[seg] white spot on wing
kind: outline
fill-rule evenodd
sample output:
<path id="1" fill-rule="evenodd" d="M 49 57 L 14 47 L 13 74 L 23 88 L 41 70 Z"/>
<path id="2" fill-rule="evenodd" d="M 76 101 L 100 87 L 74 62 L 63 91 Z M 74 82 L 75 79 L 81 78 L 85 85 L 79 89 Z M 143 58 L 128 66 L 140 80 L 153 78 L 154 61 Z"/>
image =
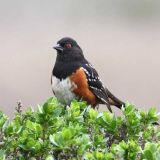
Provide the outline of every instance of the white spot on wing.
<path id="1" fill-rule="evenodd" d="M 90 77 L 90 73 L 86 70 L 88 69 L 86 69 L 82 67 L 81 67 L 88 76 Z"/>
<path id="2" fill-rule="evenodd" d="M 91 88 L 98 91 L 103 92 L 103 88 L 100 89 L 92 86 L 89 87 Z"/>

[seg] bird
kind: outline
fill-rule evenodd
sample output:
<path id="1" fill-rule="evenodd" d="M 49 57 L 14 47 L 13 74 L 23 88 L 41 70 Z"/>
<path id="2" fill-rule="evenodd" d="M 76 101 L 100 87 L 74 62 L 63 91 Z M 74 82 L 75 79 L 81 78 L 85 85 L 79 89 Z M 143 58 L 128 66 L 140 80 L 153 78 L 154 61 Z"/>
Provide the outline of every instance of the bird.
<path id="1" fill-rule="evenodd" d="M 82 50 L 78 43 L 72 38 L 68 37 L 63 37 L 65 38 L 60 39 L 57 43 L 53 48 L 57 51 L 57 54 L 55 64 L 52 71 L 51 82 L 52 90 L 56 98 L 62 103 L 69 106 L 73 99 L 81 99 L 85 101 L 94 108 L 100 104 L 105 104 L 110 112 L 112 112 L 111 105 L 112 105 L 120 109 L 124 106 L 126 106 L 124 102 L 120 100 L 109 91 L 100 78 L 98 73 L 96 70 L 89 61 L 85 58 Z"/>

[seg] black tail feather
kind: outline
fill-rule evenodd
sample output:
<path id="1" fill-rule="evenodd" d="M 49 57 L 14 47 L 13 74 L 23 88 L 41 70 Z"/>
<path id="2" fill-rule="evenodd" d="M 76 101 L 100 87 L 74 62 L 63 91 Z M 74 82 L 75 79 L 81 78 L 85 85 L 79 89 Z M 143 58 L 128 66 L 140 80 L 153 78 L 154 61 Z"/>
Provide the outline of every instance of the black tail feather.
<path id="1" fill-rule="evenodd" d="M 113 105 L 120 109 L 123 107 L 121 106 L 125 107 L 125 103 L 124 102 L 120 100 L 116 97 L 106 88 L 106 90 L 108 97 L 110 105 Z"/>

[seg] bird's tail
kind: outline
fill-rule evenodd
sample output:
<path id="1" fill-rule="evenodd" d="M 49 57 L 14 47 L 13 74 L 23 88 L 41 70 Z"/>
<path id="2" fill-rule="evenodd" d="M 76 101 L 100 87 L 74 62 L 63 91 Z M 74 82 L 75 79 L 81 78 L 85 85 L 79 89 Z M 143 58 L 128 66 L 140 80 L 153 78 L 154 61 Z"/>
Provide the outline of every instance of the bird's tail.
<path id="1" fill-rule="evenodd" d="M 124 102 L 120 100 L 116 97 L 106 88 L 106 90 L 108 97 L 110 105 L 113 105 L 120 109 L 123 107 L 121 106 L 125 107 L 125 103 Z"/>

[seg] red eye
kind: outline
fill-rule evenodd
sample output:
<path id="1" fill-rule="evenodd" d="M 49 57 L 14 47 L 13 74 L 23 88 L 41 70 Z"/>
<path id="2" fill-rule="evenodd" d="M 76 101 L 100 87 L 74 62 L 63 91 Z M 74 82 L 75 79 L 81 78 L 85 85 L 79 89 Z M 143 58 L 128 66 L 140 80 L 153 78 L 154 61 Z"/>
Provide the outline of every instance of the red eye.
<path id="1" fill-rule="evenodd" d="M 69 43 L 68 43 L 64 45 L 66 46 L 64 47 L 68 48 L 72 48 L 72 45 Z"/>

